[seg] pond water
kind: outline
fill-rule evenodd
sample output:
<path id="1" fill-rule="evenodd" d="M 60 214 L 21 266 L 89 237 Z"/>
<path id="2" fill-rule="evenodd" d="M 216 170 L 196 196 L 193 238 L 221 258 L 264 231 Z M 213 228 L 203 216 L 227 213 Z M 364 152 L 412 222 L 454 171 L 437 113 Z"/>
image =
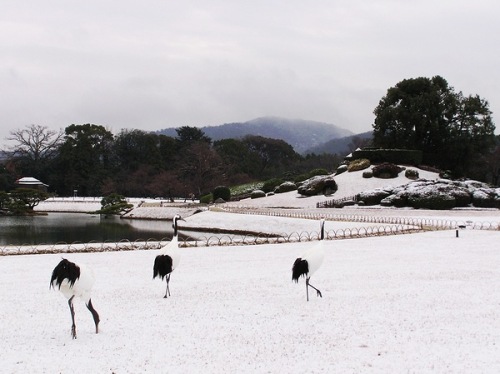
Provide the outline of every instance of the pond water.
<path id="1" fill-rule="evenodd" d="M 172 221 L 121 219 L 115 216 L 106 218 L 94 214 L 72 213 L 48 213 L 48 215 L 30 216 L 0 216 L 0 245 L 34 245 L 39 244 L 105 242 L 118 242 L 124 240 L 134 241 L 141 240 L 170 240 L 173 234 Z M 183 240 L 184 237 L 181 232 L 178 237 Z"/>

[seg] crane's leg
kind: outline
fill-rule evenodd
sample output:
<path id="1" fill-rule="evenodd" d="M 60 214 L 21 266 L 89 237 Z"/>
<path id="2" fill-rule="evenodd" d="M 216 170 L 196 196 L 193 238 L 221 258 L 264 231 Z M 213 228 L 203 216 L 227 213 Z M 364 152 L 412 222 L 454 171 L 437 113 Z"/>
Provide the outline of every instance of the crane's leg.
<path id="1" fill-rule="evenodd" d="M 309 278 L 306 278 L 306 291 L 307 301 L 309 301 L 308 289 L 309 287 Z"/>
<path id="2" fill-rule="evenodd" d="M 307 287 L 310 287 L 317 291 L 317 296 L 322 297 L 321 291 L 315 287 L 311 284 L 310 285 L 309 278 L 308 279 L 307 277 L 306 282 Z"/>
<path id="3" fill-rule="evenodd" d="M 71 296 L 68 300 L 68 304 L 70 309 L 72 321 L 72 326 L 71 330 L 72 338 L 75 339 L 77 338 L 76 332 L 75 317 L 74 319 L 75 315 L 73 304 L 73 302 L 74 296 Z"/>
<path id="4" fill-rule="evenodd" d="M 170 278 L 170 274 L 169 273 L 166 277 L 167 286 L 166 287 L 166 292 L 164 298 L 168 298 L 166 297 L 170 296 L 169 285 Z"/>
<path id="5" fill-rule="evenodd" d="M 86 304 L 87 307 L 91 313 L 93 317 L 95 323 L 96 331 L 96 335 L 98 332 L 98 325 L 100 321 L 99 315 L 92 305 L 92 302 L 90 298 L 88 304 Z"/>

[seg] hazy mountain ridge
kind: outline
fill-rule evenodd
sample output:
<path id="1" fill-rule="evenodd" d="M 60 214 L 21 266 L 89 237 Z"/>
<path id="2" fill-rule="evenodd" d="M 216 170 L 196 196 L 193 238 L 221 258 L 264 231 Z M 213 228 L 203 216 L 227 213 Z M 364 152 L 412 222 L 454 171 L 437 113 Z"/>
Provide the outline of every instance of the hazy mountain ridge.
<path id="1" fill-rule="evenodd" d="M 321 154 L 326 153 L 337 154 L 342 156 L 351 153 L 353 150 L 351 145 L 352 145 L 354 139 L 358 138 L 362 140 L 371 140 L 373 137 L 373 131 L 370 131 L 362 133 L 353 135 L 345 137 L 333 139 L 316 146 L 309 149 L 304 153 L 309 154 Z"/>
<path id="2" fill-rule="evenodd" d="M 281 139 L 291 145 L 295 151 L 301 154 L 307 154 L 308 150 L 322 145 L 326 141 L 334 139 L 342 138 L 354 135 L 350 130 L 344 129 L 332 124 L 314 121 L 297 119 L 288 119 L 276 117 L 261 117 L 246 122 L 234 123 L 228 123 L 216 126 L 208 126 L 199 128 L 214 141 L 222 139 L 233 138 L 239 139 L 247 135 L 256 135 L 276 139 Z M 174 128 L 168 128 L 158 131 L 157 133 L 175 137 L 177 134 Z"/>

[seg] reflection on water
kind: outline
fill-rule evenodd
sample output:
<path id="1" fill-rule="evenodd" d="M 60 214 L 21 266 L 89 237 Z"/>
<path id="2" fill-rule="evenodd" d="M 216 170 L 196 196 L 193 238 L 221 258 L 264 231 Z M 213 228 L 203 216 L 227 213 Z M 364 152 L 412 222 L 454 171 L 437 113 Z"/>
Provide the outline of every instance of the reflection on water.
<path id="1" fill-rule="evenodd" d="M 50 213 L 44 216 L 32 216 L 12 217 L 0 216 L 0 245 L 20 245 L 27 244 L 31 245 L 42 244 L 69 243 L 79 242 L 83 243 L 92 242 L 117 242 L 123 240 L 135 241 L 140 240 L 170 240 L 173 234 L 172 221 L 144 220 L 135 220 L 121 219 L 115 216 L 105 218 L 98 215 L 75 213 Z M 182 240 L 182 232 L 179 236 Z"/>

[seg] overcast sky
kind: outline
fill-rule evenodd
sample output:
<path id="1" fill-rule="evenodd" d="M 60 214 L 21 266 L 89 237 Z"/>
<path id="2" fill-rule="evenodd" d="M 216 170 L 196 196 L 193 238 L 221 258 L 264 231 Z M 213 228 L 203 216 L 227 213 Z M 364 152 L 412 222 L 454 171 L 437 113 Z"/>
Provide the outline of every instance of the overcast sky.
<path id="1" fill-rule="evenodd" d="M 488 101 L 496 124 L 500 108 L 500 2 L 492 0 L 465 1 L 461 0 L 329 0 L 307 1 L 300 0 L 178 1 L 157 0 L 17 1 L 3 1 L 0 17 L 0 145 L 6 144 L 8 133 L 35 124 L 61 130 L 70 125 L 91 123 L 104 126 L 116 134 L 124 127 L 152 131 L 168 127 L 217 125 L 230 122 L 241 122 L 268 115 L 328 122 L 357 133 L 371 130 L 374 118 L 373 111 L 388 89 L 403 79 L 441 75 L 452 86 L 466 95 L 477 94 Z"/>

